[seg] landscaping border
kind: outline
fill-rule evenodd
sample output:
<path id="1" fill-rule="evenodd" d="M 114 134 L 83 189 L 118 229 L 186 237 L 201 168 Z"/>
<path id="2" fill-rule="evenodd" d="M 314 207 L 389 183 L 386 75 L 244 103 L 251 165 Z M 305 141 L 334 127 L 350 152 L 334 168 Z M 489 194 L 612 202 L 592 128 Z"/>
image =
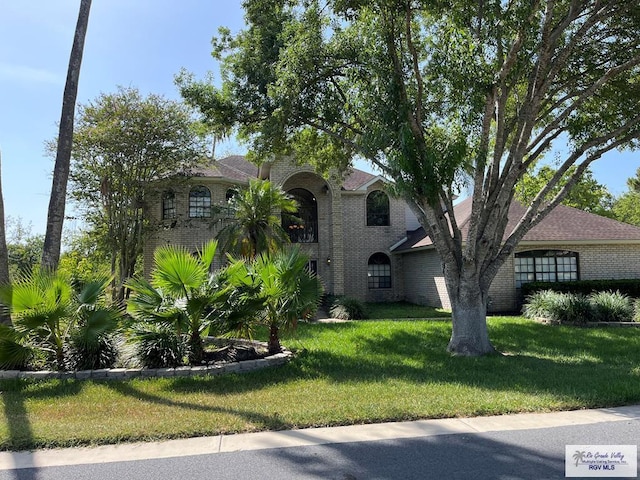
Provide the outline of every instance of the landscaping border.
<path id="1" fill-rule="evenodd" d="M 180 377 L 205 376 L 213 376 L 228 373 L 243 373 L 285 364 L 292 358 L 293 353 L 284 348 L 281 352 L 264 358 L 234 362 L 219 363 L 211 365 L 195 366 L 184 366 L 173 368 L 159 368 L 155 369 L 143 368 L 120 368 L 73 371 L 36 371 L 0 370 L 0 379 L 46 379 L 107 380 L 123 380 L 137 378 Z M 233 339 L 233 343 L 264 346 L 264 343 L 240 339 Z"/>

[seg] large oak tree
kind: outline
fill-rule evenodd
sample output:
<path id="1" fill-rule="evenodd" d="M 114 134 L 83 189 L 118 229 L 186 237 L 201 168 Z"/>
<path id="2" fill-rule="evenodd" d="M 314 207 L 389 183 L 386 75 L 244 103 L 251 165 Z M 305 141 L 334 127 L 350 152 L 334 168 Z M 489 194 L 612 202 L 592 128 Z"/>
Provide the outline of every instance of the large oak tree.
<path id="1" fill-rule="evenodd" d="M 590 164 L 611 150 L 638 145 L 640 118 L 640 9 L 636 3 L 613 0 L 452 0 L 244 0 L 247 28 L 235 35 L 224 29 L 214 43 L 214 55 L 222 61 L 223 83 L 221 89 L 200 82 L 183 82 L 182 94 L 211 119 L 237 126 L 240 137 L 249 142 L 258 161 L 274 154 L 290 154 L 323 167 L 344 167 L 356 156 L 366 159 L 393 180 L 398 193 L 406 200 L 433 241 L 441 259 L 453 311 L 452 334 L 448 348 L 453 354 L 478 355 L 494 352 L 486 327 L 487 292 L 498 270 L 526 233 L 560 203 Z M 555 173 L 533 198 L 514 229 L 506 231 L 508 211 L 520 178 L 560 141 L 564 146 Z M 454 197 L 464 185 L 472 194 L 471 221 L 465 239 L 453 212 Z M 548 197 L 562 179 L 564 186 Z"/>

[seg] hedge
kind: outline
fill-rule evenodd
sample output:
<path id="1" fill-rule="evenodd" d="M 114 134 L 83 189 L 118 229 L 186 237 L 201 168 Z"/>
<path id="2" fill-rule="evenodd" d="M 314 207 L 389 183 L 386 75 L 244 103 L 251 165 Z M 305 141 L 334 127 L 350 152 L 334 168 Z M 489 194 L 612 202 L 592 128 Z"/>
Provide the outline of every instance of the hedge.
<path id="1" fill-rule="evenodd" d="M 551 290 L 556 292 L 588 295 L 594 293 L 608 291 L 618 291 L 623 294 L 633 298 L 640 298 L 640 279 L 621 279 L 615 280 L 587 280 L 567 282 L 529 282 L 522 285 L 522 294 L 525 298 L 536 292 L 544 290 Z"/>

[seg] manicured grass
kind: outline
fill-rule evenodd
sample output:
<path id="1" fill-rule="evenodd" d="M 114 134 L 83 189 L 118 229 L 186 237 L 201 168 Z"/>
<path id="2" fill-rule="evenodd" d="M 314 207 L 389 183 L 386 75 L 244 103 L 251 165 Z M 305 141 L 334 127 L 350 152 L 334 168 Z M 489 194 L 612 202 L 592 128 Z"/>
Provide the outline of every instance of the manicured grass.
<path id="1" fill-rule="evenodd" d="M 520 318 L 490 318 L 490 334 L 497 348 L 507 355 L 482 358 L 453 358 L 445 352 L 451 325 L 445 321 L 370 321 L 333 324 L 301 324 L 297 332 L 283 342 L 298 351 L 295 359 L 285 366 L 246 374 L 203 378 L 173 378 L 125 381 L 5 381 L 0 384 L 3 420 L 0 424 L 0 448 L 9 449 L 111 443 L 120 441 L 161 439 L 240 432 L 402 420 L 560 410 L 611 406 L 640 402 L 640 329 L 622 328 L 586 329 L 564 326 L 547 326 Z"/>
<path id="2" fill-rule="evenodd" d="M 445 318 L 451 318 L 451 312 L 440 308 L 417 305 L 405 302 L 389 302 L 385 303 L 373 303 L 365 304 L 369 319 L 413 319 L 418 318 L 422 319 Z"/>

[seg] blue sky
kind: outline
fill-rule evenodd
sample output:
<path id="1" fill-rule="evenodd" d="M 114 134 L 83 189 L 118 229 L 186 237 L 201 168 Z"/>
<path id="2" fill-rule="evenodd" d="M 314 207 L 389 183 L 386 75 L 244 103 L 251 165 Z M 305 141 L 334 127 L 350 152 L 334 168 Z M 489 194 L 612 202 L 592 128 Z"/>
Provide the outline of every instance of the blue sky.
<path id="1" fill-rule="evenodd" d="M 44 233 L 51 181 L 53 162 L 45 153 L 44 142 L 56 137 L 67 67 L 80 0 L 0 0 L 0 148 L 2 152 L 2 184 L 6 214 L 32 224 L 34 233 Z M 220 26 L 226 26 L 235 32 L 243 26 L 242 0 L 93 0 L 79 85 L 78 102 L 85 103 L 102 93 L 113 92 L 118 85 L 138 88 L 143 93 L 158 93 L 170 98 L 180 98 L 172 80 L 183 67 L 202 79 L 210 70 L 218 80 L 216 63 L 210 55 L 211 47 L 210 40 Z M 593 166 L 595 177 L 615 194 L 624 193 L 626 179 L 634 175 L 640 164 L 640 153 L 610 153 Z M 237 144 L 230 143 L 220 153 L 245 153 Z"/>

